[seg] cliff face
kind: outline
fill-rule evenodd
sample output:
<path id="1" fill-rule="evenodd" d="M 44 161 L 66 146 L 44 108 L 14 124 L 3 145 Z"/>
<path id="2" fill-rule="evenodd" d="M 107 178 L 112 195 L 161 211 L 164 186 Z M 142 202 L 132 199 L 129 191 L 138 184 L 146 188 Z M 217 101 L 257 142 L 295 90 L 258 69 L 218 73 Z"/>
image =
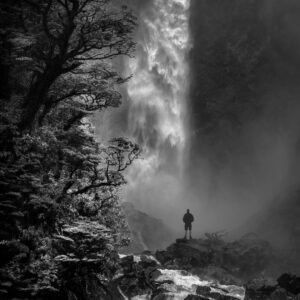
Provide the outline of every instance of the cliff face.
<path id="1" fill-rule="evenodd" d="M 149 250 L 164 249 L 175 239 L 175 235 L 173 231 L 165 224 L 160 220 L 148 215 L 147 214 L 136 209 L 131 203 L 125 202 L 122 206 L 128 222 L 131 234 L 132 241 L 130 245 L 122 250 L 126 253 L 138 253 L 142 251 Z"/>

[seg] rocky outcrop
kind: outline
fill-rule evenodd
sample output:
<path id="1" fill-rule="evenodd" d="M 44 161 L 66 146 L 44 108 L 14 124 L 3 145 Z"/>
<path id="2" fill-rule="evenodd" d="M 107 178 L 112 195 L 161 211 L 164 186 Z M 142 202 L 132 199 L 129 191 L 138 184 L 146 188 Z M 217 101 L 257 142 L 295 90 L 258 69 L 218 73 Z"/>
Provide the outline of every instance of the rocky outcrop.
<path id="1" fill-rule="evenodd" d="M 221 239 L 213 239 L 209 238 L 188 240 L 184 239 L 178 239 L 164 251 L 156 251 L 156 258 L 164 265 L 176 267 L 181 269 L 190 270 L 202 275 L 207 275 L 207 277 L 217 279 L 227 284 L 239 282 L 236 278 L 246 278 L 253 277 L 266 268 L 272 255 L 271 248 L 267 242 L 254 236 L 250 235 L 234 242 L 227 243 Z"/>

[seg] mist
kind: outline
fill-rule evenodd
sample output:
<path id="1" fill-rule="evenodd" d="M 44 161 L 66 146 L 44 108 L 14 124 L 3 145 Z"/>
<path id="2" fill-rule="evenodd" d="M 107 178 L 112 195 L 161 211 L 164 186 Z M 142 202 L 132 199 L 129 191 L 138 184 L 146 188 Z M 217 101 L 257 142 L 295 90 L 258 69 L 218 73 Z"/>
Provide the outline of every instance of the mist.
<path id="1" fill-rule="evenodd" d="M 117 112 L 111 111 L 100 116 L 95 123 L 107 125 L 98 127 L 98 135 L 107 139 L 116 135 L 128 136 L 138 142 L 144 149 L 142 158 L 127 173 L 128 185 L 121 195 L 125 200 L 133 203 L 139 209 L 161 219 L 179 235 L 183 235 L 182 217 L 187 208 L 195 215 L 193 230 L 198 237 L 205 232 L 224 230 L 228 232 L 242 234 L 252 230 L 263 231 L 261 225 L 275 207 L 294 209 L 295 201 L 289 196 L 299 189 L 300 87 L 299 82 L 300 74 L 300 7 L 297 1 L 219 1 L 175 1 L 167 4 L 162 1 L 154 0 L 130 4 L 137 12 L 140 22 L 136 34 L 137 50 L 135 59 L 123 59 L 122 66 L 124 74 L 133 74 L 133 78 L 121 89 L 124 98 L 122 108 Z M 297 214 L 291 219 L 280 216 L 293 226 L 297 226 Z M 267 226 L 272 227 L 277 221 L 275 214 L 274 221 Z"/>

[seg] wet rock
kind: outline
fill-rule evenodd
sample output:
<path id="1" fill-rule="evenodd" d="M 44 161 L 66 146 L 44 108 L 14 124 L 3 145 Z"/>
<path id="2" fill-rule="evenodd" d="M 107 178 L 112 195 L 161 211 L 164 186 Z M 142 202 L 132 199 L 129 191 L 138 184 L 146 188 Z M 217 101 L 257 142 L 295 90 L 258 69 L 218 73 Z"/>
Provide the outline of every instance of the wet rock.
<path id="1" fill-rule="evenodd" d="M 276 290 L 276 286 L 265 285 L 267 283 L 263 280 L 256 279 L 251 281 L 246 284 L 245 296 L 245 300 L 265 300 L 270 299 L 271 294 Z"/>
<path id="2" fill-rule="evenodd" d="M 213 299 L 220 299 L 222 296 L 223 295 L 217 292 L 211 292 L 206 295 Z"/>
<path id="3" fill-rule="evenodd" d="M 131 255 L 123 257 L 120 260 L 120 264 L 121 266 L 124 270 L 124 272 L 130 272 L 132 269 L 134 262 L 134 257 Z"/>
<path id="4" fill-rule="evenodd" d="M 217 285 L 211 285 L 211 287 L 218 290 L 223 292 L 223 293 L 227 294 L 230 292 L 228 290 Z"/>
<path id="5" fill-rule="evenodd" d="M 167 292 L 166 292 L 159 294 L 153 297 L 152 300 L 163 300 L 176 299 L 176 294 Z"/>
<path id="6" fill-rule="evenodd" d="M 240 300 L 235 297 L 229 295 L 225 295 L 217 292 L 209 292 L 206 296 L 210 298 L 210 299 L 221 300 Z"/>
<path id="7" fill-rule="evenodd" d="M 300 277 L 286 273 L 284 273 L 277 279 L 278 285 L 283 288 L 289 292 L 294 294 L 295 295 L 299 294 L 300 292 Z"/>
<path id="8" fill-rule="evenodd" d="M 141 255 L 140 258 L 141 259 L 140 264 L 145 268 L 150 267 L 154 267 L 158 265 L 158 264 L 154 257 L 145 255 Z"/>
<path id="9" fill-rule="evenodd" d="M 210 300 L 209 298 L 198 295 L 189 295 L 183 300 Z"/>
<path id="10" fill-rule="evenodd" d="M 199 295 L 207 295 L 209 292 L 210 294 L 211 288 L 207 286 L 197 286 L 196 290 L 196 294 Z"/>
<path id="11" fill-rule="evenodd" d="M 171 256 L 176 259 L 179 268 L 185 268 L 188 264 L 192 267 L 204 267 L 208 265 L 212 262 L 212 254 L 211 249 L 197 240 L 193 240 L 177 239 L 176 242 L 169 247 L 167 249 Z"/>
<path id="12" fill-rule="evenodd" d="M 271 295 L 270 300 L 288 300 L 289 298 L 287 294 L 287 291 L 285 289 L 279 288 L 281 289 L 276 289 Z"/>
<path id="13" fill-rule="evenodd" d="M 160 250 L 162 251 L 156 251 L 155 256 L 158 261 L 162 264 L 164 265 L 169 262 L 171 262 L 175 259 L 174 258 L 169 252 L 165 250 Z"/>
<path id="14" fill-rule="evenodd" d="M 238 298 L 228 295 L 221 294 L 215 299 L 220 300 L 239 300 Z M 211 297 L 211 295 L 208 296 Z"/>
<path id="15" fill-rule="evenodd" d="M 165 283 L 161 285 L 160 286 L 158 290 L 160 291 L 169 292 L 176 293 L 178 290 L 177 286 L 173 284 L 167 283 Z"/>
<path id="16" fill-rule="evenodd" d="M 162 274 L 161 271 L 155 268 L 149 268 L 145 270 L 144 271 L 144 272 L 149 282 L 153 282 Z"/>

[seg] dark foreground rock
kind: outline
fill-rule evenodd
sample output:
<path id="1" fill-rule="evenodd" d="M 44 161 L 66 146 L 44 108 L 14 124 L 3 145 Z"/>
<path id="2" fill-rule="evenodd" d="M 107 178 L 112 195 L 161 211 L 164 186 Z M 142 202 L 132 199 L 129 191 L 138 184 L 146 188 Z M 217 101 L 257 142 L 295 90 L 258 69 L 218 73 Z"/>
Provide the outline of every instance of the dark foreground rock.
<path id="1" fill-rule="evenodd" d="M 265 300 L 269 299 L 274 300 L 287 300 L 292 299 L 290 300 L 300 299 L 300 277 L 293 275 L 285 273 L 280 276 L 277 280 L 277 283 L 271 283 L 264 280 L 253 280 L 249 282 L 246 286 L 245 296 L 245 300 Z"/>

